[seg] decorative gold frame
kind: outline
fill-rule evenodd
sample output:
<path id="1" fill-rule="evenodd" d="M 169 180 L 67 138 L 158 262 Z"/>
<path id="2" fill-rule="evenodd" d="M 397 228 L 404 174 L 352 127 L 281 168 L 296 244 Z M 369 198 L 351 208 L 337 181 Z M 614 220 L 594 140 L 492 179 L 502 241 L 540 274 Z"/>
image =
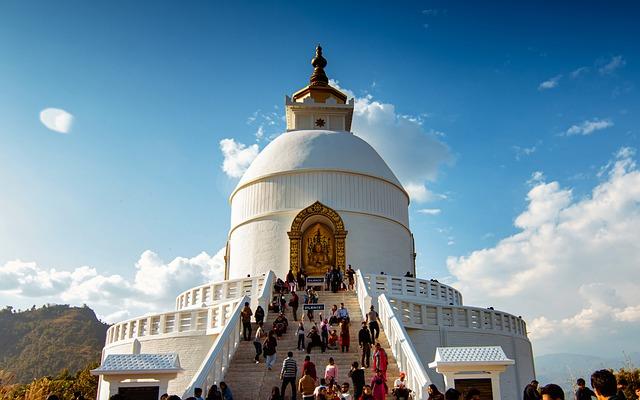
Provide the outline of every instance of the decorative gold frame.
<path id="1" fill-rule="evenodd" d="M 336 211 L 318 201 L 300 211 L 293 220 L 291 230 L 287 233 L 290 240 L 290 268 L 296 276 L 300 268 L 301 257 L 300 248 L 302 237 L 302 226 L 306 219 L 312 216 L 319 215 L 326 217 L 333 224 L 334 232 L 336 257 L 335 261 L 337 267 L 344 271 L 346 266 L 346 249 L 345 244 L 347 232 L 344 228 L 344 224 L 342 219 Z"/>

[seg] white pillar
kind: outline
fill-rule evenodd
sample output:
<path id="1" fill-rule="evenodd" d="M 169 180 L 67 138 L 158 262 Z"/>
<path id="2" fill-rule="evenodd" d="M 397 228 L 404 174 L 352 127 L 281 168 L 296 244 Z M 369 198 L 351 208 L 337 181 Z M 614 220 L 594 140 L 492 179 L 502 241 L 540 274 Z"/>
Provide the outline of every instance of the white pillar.
<path id="1" fill-rule="evenodd" d="M 500 373 L 495 371 L 493 371 L 492 373 L 491 371 L 491 376 L 492 392 L 493 400 L 501 400 L 500 380 L 499 377 Z"/>

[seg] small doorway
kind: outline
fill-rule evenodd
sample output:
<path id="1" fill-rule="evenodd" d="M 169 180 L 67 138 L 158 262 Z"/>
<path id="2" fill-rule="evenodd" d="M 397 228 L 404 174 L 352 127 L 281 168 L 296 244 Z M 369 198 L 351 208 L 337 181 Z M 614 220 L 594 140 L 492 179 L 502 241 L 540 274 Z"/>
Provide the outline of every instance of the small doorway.
<path id="1" fill-rule="evenodd" d="M 118 393 L 124 396 L 126 400 L 159 400 L 159 386 L 141 386 L 139 387 L 118 387 Z"/>
<path id="2" fill-rule="evenodd" d="M 480 378 L 478 379 L 455 379 L 455 389 L 462 393 L 463 397 L 470 388 L 477 388 L 480 392 L 480 400 L 493 400 L 492 382 L 490 378 Z"/>

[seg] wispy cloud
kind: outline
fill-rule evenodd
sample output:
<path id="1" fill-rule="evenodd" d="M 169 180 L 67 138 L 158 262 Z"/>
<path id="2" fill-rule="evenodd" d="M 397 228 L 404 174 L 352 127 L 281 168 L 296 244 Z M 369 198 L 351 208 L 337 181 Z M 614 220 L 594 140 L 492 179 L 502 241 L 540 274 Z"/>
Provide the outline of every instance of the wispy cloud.
<path id="1" fill-rule="evenodd" d="M 562 75 L 557 75 L 539 84 L 538 89 L 539 90 L 543 91 L 544 90 L 548 90 L 557 87 L 559 84 L 559 82 L 562 77 Z"/>
<path id="2" fill-rule="evenodd" d="M 599 73 L 603 75 L 609 75 L 613 73 L 620 68 L 624 67 L 626 64 L 626 60 L 620 55 L 613 57 L 605 64 L 598 69 Z"/>
<path id="3" fill-rule="evenodd" d="M 535 153 L 537 149 L 536 145 L 529 147 L 523 147 L 515 145 L 511 147 L 515 153 L 515 157 L 517 161 L 519 161 L 524 157 L 530 156 L 531 154 Z"/>
<path id="4" fill-rule="evenodd" d="M 441 213 L 441 209 L 435 208 L 424 208 L 426 209 L 421 209 L 417 210 L 417 212 L 422 214 L 429 215 L 438 215 Z"/>
<path id="5" fill-rule="evenodd" d="M 43 125 L 49 129 L 57 132 L 66 134 L 70 132 L 72 127 L 74 118 L 72 114 L 62 109 L 54 108 L 45 108 L 40 113 L 40 120 Z"/>
<path id="6" fill-rule="evenodd" d="M 583 66 L 573 70 L 570 74 L 571 78 L 574 79 L 575 79 L 587 73 L 590 69 L 589 67 Z"/>
<path id="7" fill-rule="evenodd" d="M 614 126 L 614 124 L 611 120 L 607 119 L 602 120 L 597 118 L 592 120 L 586 120 L 579 124 L 573 125 L 567 129 L 566 134 L 568 136 L 577 135 L 581 135 L 585 136 L 590 135 L 597 131 L 602 130 Z"/>

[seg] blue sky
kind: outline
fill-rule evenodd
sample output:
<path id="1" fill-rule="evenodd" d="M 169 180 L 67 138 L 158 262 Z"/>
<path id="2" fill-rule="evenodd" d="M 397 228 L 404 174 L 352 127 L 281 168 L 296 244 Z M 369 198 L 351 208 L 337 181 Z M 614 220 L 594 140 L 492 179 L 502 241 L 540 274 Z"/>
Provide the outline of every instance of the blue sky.
<path id="1" fill-rule="evenodd" d="M 610 163 L 636 160 L 632 150 L 638 147 L 639 6 L 629 3 L 577 2 L 557 3 L 416 2 L 363 4 L 336 2 L 290 4 L 282 2 L 224 5 L 211 2 L 2 2 L 0 6 L 0 266 L 10 275 L 9 262 L 36 263 L 39 270 L 72 271 L 87 265 L 101 276 L 132 278 L 150 250 L 164 266 L 177 257 L 194 257 L 203 251 L 212 257 L 225 243 L 229 219 L 228 196 L 237 181 L 222 172 L 223 155 L 218 144 L 224 138 L 261 148 L 285 126 L 281 119 L 284 96 L 306 85 L 315 44 L 322 43 L 328 61 L 327 74 L 359 98 L 393 107 L 395 118 L 413 119 L 425 134 L 446 145 L 448 162 L 437 164 L 433 176 L 421 182 L 436 196 L 429 201 L 411 203 L 411 225 L 417 240 L 419 274 L 473 287 L 464 268 L 491 268 L 472 257 L 480 249 L 500 250 L 500 242 L 527 229 L 513 224 L 531 205 L 530 189 L 557 182 L 556 192 L 571 189 L 571 205 L 591 198 L 593 189 L 615 178 L 600 171 Z M 22 306 L 50 301 L 101 303 L 81 296 L 27 295 L 27 291 L 0 287 L 0 303 Z M 39 112 L 53 106 L 73 114 L 73 127 L 67 135 L 49 130 L 39 120 Z M 471 290 L 467 298 L 482 306 L 489 301 L 519 315 L 518 292 L 494 297 Z M 552 317 L 558 322 L 594 305 L 585 303 Z M 636 304 L 618 292 L 622 303 L 611 306 L 623 311 Z M 528 319 L 542 318 L 539 311 L 522 306 Z M 630 216 L 637 216 L 639 199 L 630 197 Z M 637 329 L 639 319 L 632 318 L 621 330 Z M 266 136 L 256 143 L 256 131 L 262 125 Z M 544 351 L 556 351 L 561 344 L 549 342 Z M 51 288 L 65 290 L 62 277 Z M 575 291 L 596 283 L 586 279 Z M 545 177 L 531 180 L 537 170 Z M 116 315 L 106 308 L 101 315 Z"/>

